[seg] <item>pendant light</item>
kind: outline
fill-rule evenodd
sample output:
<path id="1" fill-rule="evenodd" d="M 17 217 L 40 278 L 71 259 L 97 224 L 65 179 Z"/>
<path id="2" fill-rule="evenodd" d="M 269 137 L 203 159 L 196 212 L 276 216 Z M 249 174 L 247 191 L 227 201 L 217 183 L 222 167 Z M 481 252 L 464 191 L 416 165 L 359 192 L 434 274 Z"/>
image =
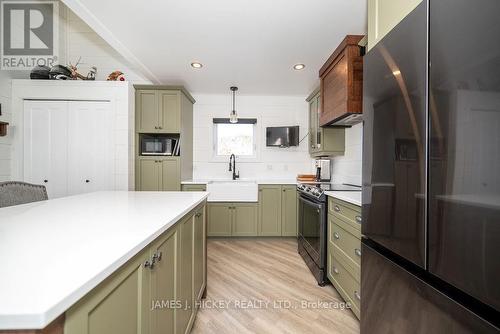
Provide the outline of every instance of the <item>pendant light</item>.
<path id="1" fill-rule="evenodd" d="M 230 123 L 238 123 L 238 118 L 237 113 L 235 109 L 235 93 L 238 89 L 238 87 L 233 86 L 229 88 L 232 92 L 232 110 L 230 113 L 230 117 L 229 119 Z"/>

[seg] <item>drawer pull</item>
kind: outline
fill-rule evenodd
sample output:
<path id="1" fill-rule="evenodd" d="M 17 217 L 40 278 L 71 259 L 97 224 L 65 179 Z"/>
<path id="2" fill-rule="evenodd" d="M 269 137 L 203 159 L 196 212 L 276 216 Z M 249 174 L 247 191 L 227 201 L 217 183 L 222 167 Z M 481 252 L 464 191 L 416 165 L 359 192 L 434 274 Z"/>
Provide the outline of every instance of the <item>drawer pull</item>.
<path id="1" fill-rule="evenodd" d="M 153 269 L 154 264 L 148 260 L 144 263 L 144 267 L 147 268 Z"/>
<path id="2" fill-rule="evenodd" d="M 335 267 L 333 267 L 333 271 L 335 274 L 339 274 L 339 270 Z"/>
<path id="3" fill-rule="evenodd" d="M 355 219 L 357 223 L 361 224 L 362 223 L 362 219 L 361 216 L 356 216 Z"/>
<path id="4" fill-rule="evenodd" d="M 162 252 L 160 251 L 156 253 L 155 253 L 152 258 L 152 264 L 154 264 L 161 261 L 162 256 Z"/>
<path id="5" fill-rule="evenodd" d="M 340 212 L 340 207 L 337 205 L 334 206 L 334 211 L 339 212 Z"/>
<path id="6" fill-rule="evenodd" d="M 361 300 L 360 294 L 356 291 L 354 291 L 354 296 L 357 298 L 355 299 Z"/>
<path id="7" fill-rule="evenodd" d="M 356 248 L 354 251 L 357 256 L 361 257 L 361 250 Z"/>
<path id="8" fill-rule="evenodd" d="M 338 233 L 336 232 L 334 232 L 334 238 L 336 239 L 340 239 L 340 237 Z"/>

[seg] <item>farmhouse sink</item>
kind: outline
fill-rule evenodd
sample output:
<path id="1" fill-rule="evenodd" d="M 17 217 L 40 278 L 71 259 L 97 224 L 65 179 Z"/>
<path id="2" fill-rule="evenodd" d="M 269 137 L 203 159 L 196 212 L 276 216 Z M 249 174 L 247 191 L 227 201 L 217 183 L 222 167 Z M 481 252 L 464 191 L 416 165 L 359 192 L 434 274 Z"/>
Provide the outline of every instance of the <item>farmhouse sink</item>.
<path id="1" fill-rule="evenodd" d="M 207 186 L 207 190 L 209 193 L 208 202 L 258 202 L 258 183 L 254 181 L 234 180 L 236 181 L 228 180 L 219 181 L 212 181 L 208 182 Z"/>

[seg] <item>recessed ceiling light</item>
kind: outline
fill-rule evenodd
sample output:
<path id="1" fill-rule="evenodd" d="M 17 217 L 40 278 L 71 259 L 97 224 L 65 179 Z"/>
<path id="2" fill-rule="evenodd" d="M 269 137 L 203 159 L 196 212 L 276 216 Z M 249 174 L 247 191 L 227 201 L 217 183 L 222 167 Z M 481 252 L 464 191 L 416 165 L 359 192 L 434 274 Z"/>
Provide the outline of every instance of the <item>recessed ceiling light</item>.
<path id="1" fill-rule="evenodd" d="M 293 67 L 294 70 L 301 70 L 305 68 L 305 65 L 301 63 L 297 64 L 296 63 Z"/>
<path id="2" fill-rule="evenodd" d="M 199 69 L 203 67 L 203 66 L 204 65 L 199 62 L 192 62 L 191 64 L 191 68 L 192 67 L 196 69 Z"/>

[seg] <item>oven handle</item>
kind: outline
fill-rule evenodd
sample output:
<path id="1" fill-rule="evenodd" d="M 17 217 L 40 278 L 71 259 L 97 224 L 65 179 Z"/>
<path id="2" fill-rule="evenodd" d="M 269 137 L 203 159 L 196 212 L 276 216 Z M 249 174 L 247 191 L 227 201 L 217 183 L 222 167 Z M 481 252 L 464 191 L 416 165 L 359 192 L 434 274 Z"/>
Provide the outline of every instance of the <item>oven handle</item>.
<path id="1" fill-rule="evenodd" d="M 310 200 L 302 196 L 299 196 L 299 200 L 303 201 L 304 202 L 321 210 L 325 209 L 324 208 L 324 204 L 322 203 L 317 203 Z"/>

